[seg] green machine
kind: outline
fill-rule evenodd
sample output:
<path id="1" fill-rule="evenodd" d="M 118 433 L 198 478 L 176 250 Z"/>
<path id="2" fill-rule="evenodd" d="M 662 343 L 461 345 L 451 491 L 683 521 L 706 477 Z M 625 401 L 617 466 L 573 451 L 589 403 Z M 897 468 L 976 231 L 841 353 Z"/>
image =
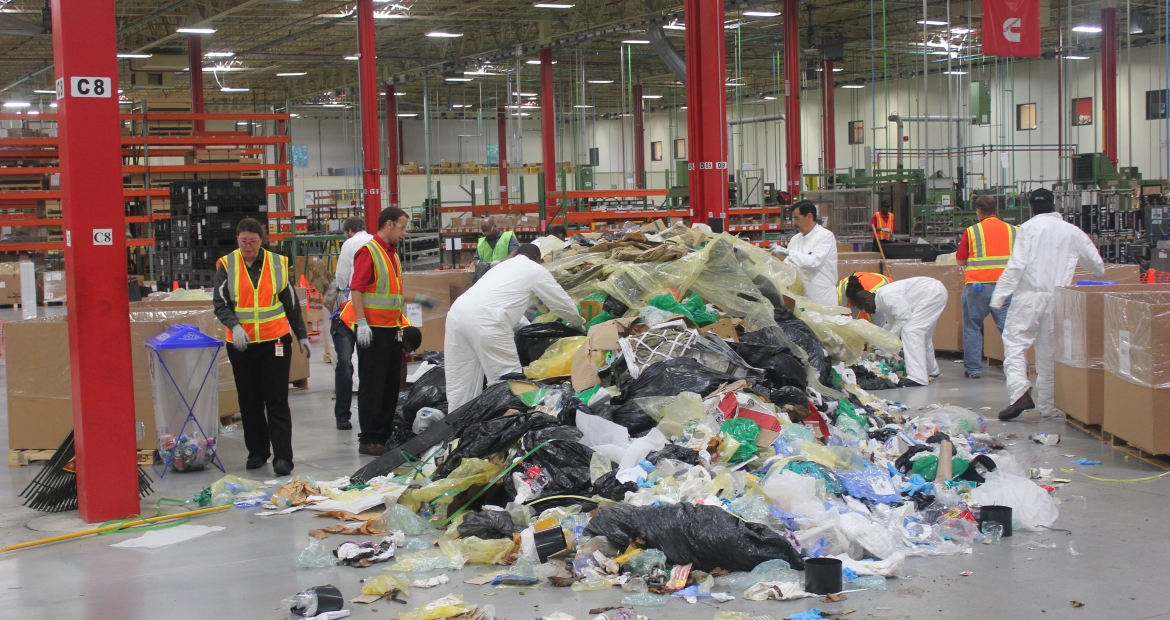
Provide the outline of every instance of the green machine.
<path id="1" fill-rule="evenodd" d="M 667 184 L 670 186 L 668 193 L 668 198 L 671 202 L 671 207 L 680 207 L 689 205 L 689 175 L 688 162 L 685 160 L 676 160 L 673 183 L 669 179 Z"/>
<path id="2" fill-rule="evenodd" d="M 576 183 L 575 187 L 580 190 L 592 190 L 596 189 L 594 181 L 594 167 L 590 165 L 578 165 L 576 172 Z"/>

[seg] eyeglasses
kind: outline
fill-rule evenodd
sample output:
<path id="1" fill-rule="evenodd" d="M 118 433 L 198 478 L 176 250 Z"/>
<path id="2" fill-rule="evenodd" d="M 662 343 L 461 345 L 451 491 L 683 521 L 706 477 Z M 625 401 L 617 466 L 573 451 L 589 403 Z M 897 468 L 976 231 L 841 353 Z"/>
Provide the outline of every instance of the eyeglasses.
<path id="1" fill-rule="evenodd" d="M 397 222 L 392 222 L 396 228 L 401 229 L 399 230 L 407 231 L 408 229 L 408 225 L 404 225 L 400 224 Z"/>
<path id="2" fill-rule="evenodd" d="M 241 245 L 253 246 L 261 244 L 262 239 L 258 237 L 253 239 L 254 238 L 249 238 L 237 237 L 237 242 Z"/>

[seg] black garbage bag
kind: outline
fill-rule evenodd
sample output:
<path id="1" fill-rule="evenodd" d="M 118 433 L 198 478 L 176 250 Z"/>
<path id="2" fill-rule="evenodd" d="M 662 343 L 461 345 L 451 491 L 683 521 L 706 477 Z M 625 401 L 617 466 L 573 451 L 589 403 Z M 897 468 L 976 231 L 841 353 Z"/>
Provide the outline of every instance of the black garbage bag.
<path id="1" fill-rule="evenodd" d="M 797 317 L 784 305 L 775 308 L 773 313 L 776 323 L 789 339 L 806 353 L 809 363 L 816 371 L 822 383 L 827 385 L 830 378 L 829 372 L 831 364 L 824 352 L 823 345 L 809 326 Z"/>
<path id="2" fill-rule="evenodd" d="M 930 452 L 934 450 L 931 446 L 924 444 L 919 444 L 910 447 L 901 455 L 896 459 L 894 464 L 896 469 L 904 474 L 908 474 L 913 466 L 911 459 L 917 454 L 921 452 Z"/>
<path id="3" fill-rule="evenodd" d="M 460 464 L 463 458 L 482 458 L 494 453 L 508 449 L 530 431 L 553 426 L 559 426 L 559 422 L 554 418 L 541 412 L 534 412 L 506 416 L 469 426 L 462 435 L 458 445 L 441 467 L 436 470 L 434 479 L 444 478 Z"/>
<path id="4" fill-rule="evenodd" d="M 615 400 L 620 404 L 626 403 L 635 398 L 654 396 L 675 396 L 686 390 L 704 396 L 714 391 L 722 384 L 737 381 L 736 377 L 712 369 L 691 358 L 684 357 L 654 363 L 641 371 L 639 377 L 622 390 L 622 395 Z"/>
<path id="5" fill-rule="evenodd" d="M 514 339 L 521 366 L 525 367 L 541 357 L 548 348 L 562 338 L 586 335 L 582 329 L 557 322 L 536 323 L 525 326 L 515 332 Z"/>
<path id="6" fill-rule="evenodd" d="M 547 441 L 551 442 L 539 449 L 513 471 L 524 471 L 531 465 L 539 466 L 551 479 L 534 499 L 559 495 L 589 495 L 591 486 L 590 467 L 593 450 L 579 443 L 583 433 L 574 427 L 558 425 L 527 432 L 521 440 L 518 448 L 521 454 L 526 454 Z M 504 478 L 505 491 L 510 499 L 515 499 L 516 493 L 515 485 L 512 475 Z"/>
<path id="7" fill-rule="evenodd" d="M 661 460 L 666 459 L 680 461 L 689 465 L 699 465 L 699 455 L 697 451 L 677 444 L 669 443 L 661 450 L 652 452 L 648 455 L 646 460 L 655 465 Z"/>
<path id="8" fill-rule="evenodd" d="M 637 492 L 638 488 L 637 484 L 633 482 L 622 483 L 616 480 L 617 470 L 615 469 L 605 474 L 593 482 L 593 493 L 601 497 L 614 501 L 620 502 L 624 500 L 626 492 Z"/>
<path id="9" fill-rule="evenodd" d="M 859 364 L 851 368 L 856 376 L 857 384 L 863 389 L 869 391 L 896 388 L 897 386 L 873 373 L 863 366 Z"/>
<path id="10" fill-rule="evenodd" d="M 614 316 L 620 318 L 630 309 L 625 304 L 613 296 L 607 295 L 605 302 L 603 304 L 603 310 Z"/>
<path id="11" fill-rule="evenodd" d="M 784 349 L 770 346 L 740 342 L 732 342 L 729 346 L 750 365 L 765 371 L 765 376 L 771 388 L 776 389 L 790 385 L 803 391 L 807 386 L 807 372 L 800 360 Z"/>
<path id="12" fill-rule="evenodd" d="M 445 356 L 443 351 L 438 351 L 424 350 L 422 357 L 423 361 L 439 366 L 444 365 Z"/>
<path id="13" fill-rule="evenodd" d="M 458 527 L 459 536 L 463 538 L 474 536 L 483 539 L 495 539 L 512 538 L 513 534 L 522 531 L 524 527 L 515 525 L 509 513 L 504 511 L 496 510 L 484 510 L 480 512 L 465 513 L 462 523 Z"/>
<path id="14" fill-rule="evenodd" d="M 455 431 L 456 436 L 462 436 L 467 428 L 477 423 L 489 421 L 503 416 L 509 410 L 526 411 L 530 408 L 519 398 L 513 395 L 507 380 L 503 380 L 488 387 L 477 397 L 461 406 L 456 411 L 451 411 L 445 420 Z M 520 380 L 528 380 L 521 375 Z"/>
<path id="15" fill-rule="evenodd" d="M 641 437 L 657 426 L 657 421 L 649 415 L 635 402 L 631 401 L 613 409 L 611 413 L 610 421 L 625 427 L 631 437 Z"/>
<path id="16" fill-rule="evenodd" d="M 602 508 L 595 514 L 585 529 L 585 534 L 591 536 L 606 536 L 608 541 L 618 549 L 625 549 L 632 540 L 641 539 L 647 547 L 662 550 L 671 564 L 692 564 L 694 569 L 708 572 L 717 567 L 730 571 L 750 571 L 765 560 L 784 559 L 794 570 L 804 570 L 804 560 L 789 541 L 763 524 L 745 522 L 716 506 L 697 506 L 684 503 L 675 505 L 639 507 L 621 504 Z"/>
<path id="17" fill-rule="evenodd" d="M 415 382 L 401 406 L 396 412 L 392 434 L 389 443 L 394 446 L 404 442 L 415 436 L 412 429 L 418 411 L 425 407 L 437 409 L 446 414 L 447 410 L 446 388 L 444 368 L 440 366 L 432 369 L 425 373 Z"/>

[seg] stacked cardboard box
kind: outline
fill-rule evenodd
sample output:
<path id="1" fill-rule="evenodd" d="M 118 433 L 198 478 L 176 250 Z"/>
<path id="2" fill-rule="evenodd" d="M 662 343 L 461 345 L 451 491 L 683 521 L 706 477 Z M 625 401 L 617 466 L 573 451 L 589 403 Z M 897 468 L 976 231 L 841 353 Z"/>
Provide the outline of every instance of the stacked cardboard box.
<path id="1" fill-rule="evenodd" d="M 438 303 L 435 308 L 421 311 L 422 325 L 416 325 L 423 333 L 422 349 L 427 350 L 442 351 L 445 332 L 445 320 L 451 304 L 471 286 L 471 273 L 464 270 L 438 270 L 434 271 L 403 272 L 403 283 L 408 299 L 417 293 L 425 293 L 437 299 Z"/>
<path id="2" fill-rule="evenodd" d="M 1170 454 L 1170 292 L 1107 293 L 1104 302 L 1104 356 L 1105 360 L 1103 429 L 1145 451 L 1155 454 Z"/>
<path id="3" fill-rule="evenodd" d="M 0 263 L 0 305 L 11 305 L 21 303 L 21 292 L 20 263 L 14 262 Z"/>
<path id="4" fill-rule="evenodd" d="M 922 276 L 933 278 L 943 283 L 947 290 L 948 298 L 945 308 L 936 325 L 933 341 L 935 351 L 962 351 L 962 318 L 961 295 L 964 284 L 963 269 L 955 265 L 943 265 L 913 261 L 890 260 L 884 262 L 884 272 L 895 281 Z"/>

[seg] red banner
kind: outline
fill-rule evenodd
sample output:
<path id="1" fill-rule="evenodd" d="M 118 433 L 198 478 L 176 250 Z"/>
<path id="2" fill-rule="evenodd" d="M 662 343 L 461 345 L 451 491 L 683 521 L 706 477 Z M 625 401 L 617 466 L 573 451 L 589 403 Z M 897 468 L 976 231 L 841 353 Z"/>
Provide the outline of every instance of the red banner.
<path id="1" fill-rule="evenodd" d="M 1040 0 L 983 0 L 982 49 L 983 54 L 989 56 L 1038 58 L 1040 54 Z"/>

